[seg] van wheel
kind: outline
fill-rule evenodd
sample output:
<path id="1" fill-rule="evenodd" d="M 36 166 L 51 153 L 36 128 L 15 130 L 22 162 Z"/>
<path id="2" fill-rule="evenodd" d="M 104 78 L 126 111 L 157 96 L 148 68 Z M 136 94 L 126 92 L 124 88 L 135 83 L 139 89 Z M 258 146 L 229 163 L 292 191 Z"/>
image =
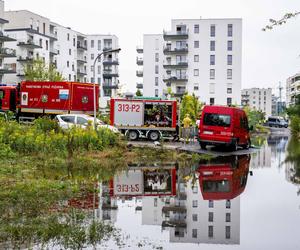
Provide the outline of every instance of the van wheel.
<path id="1" fill-rule="evenodd" d="M 138 131 L 134 130 L 131 130 L 129 131 L 127 136 L 130 141 L 133 141 L 138 139 L 139 137 Z"/>
<path id="2" fill-rule="evenodd" d="M 159 132 L 155 131 L 150 131 L 148 135 L 148 139 L 150 139 L 152 141 L 158 141 L 160 139 L 160 135 Z"/>
<path id="3" fill-rule="evenodd" d="M 201 149 L 205 150 L 207 145 L 206 143 L 202 142 L 200 142 L 200 145 Z"/>

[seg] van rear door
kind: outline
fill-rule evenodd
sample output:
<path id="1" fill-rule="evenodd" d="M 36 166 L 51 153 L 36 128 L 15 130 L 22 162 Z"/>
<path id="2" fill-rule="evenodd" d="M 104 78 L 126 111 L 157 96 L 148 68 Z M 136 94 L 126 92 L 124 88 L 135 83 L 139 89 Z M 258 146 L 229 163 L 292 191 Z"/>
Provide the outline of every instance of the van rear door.
<path id="1" fill-rule="evenodd" d="M 220 137 L 227 136 L 231 136 L 232 118 L 232 117 L 230 113 L 224 113 L 226 114 L 220 113 L 206 113 L 204 114 L 203 123 L 203 129 L 202 133 L 203 135 L 222 136 Z"/>

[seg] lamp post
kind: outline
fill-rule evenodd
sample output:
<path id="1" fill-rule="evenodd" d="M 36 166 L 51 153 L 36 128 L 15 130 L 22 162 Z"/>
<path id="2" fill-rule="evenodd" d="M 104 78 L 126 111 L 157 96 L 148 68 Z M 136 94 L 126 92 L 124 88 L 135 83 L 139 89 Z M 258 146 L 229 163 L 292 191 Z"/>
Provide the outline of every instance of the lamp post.
<path id="1" fill-rule="evenodd" d="M 96 70 L 95 68 L 97 60 L 101 58 L 101 56 L 106 54 L 109 53 L 118 52 L 122 49 L 119 48 L 117 49 L 107 50 L 102 52 L 99 54 L 97 56 L 94 61 L 93 66 L 93 74 L 94 84 L 93 88 L 94 104 L 94 126 L 95 130 L 97 129 L 96 118 Z"/>

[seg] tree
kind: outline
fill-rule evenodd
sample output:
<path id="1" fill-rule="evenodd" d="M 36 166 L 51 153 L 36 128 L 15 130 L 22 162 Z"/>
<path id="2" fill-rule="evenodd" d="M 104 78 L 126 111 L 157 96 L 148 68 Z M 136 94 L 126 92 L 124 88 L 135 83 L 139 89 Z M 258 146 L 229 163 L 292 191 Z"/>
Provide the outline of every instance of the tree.
<path id="1" fill-rule="evenodd" d="M 63 81 L 65 80 L 62 75 L 62 74 L 58 72 L 54 65 L 50 64 L 50 66 L 47 66 L 44 61 L 40 59 L 35 59 L 37 60 L 33 60 L 33 62 L 28 64 L 26 64 L 25 68 L 24 66 L 25 80 L 30 81 Z"/>
<path id="2" fill-rule="evenodd" d="M 142 92 L 138 89 L 136 92 L 136 96 L 143 96 Z"/>
<path id="3" fill-rule="evenodd" d="M 262 125 L 264 123 L 265 119 L 265 114 L 264 112 L 253 109 L 252 109 L 248 106 L 247 105 L 244 109 L 248 117 L 249 128 L 250 127 L 252 126 L 254 128 L 258 125 Z"/>
<path id="4" fill-rule="evenodd" d="M 295 17 L 300 14 L 300 12 L 298 11 L 294 12 L 287 13 L 281 18 L 277 20 L 273 19 L 269 19 L 269 24 L 265 26 L 262 30 L 264 31 L 271 30 L 275 27 L 278 26 L 285 24 L 288 20 Z"/>
<path id="5" fill-rule="evenodd" d="M 195 122 L 200 117 L 201 109 L 203 105 L 199 100 L 194 94 L 192 95 L 185 94 L 182 98 L 181 104 L 180 107 L 180 112 L 181 122 L 188 113 L 193 122 Z"/>

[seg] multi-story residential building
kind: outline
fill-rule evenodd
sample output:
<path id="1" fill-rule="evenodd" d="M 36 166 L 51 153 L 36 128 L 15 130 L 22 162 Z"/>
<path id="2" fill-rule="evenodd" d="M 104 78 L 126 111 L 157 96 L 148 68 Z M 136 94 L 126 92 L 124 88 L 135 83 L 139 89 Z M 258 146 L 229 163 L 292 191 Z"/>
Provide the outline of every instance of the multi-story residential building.
<path id="1" fill-rule="evenodd" d="M 241 93 L 242 100 L 241 102 L 242 106 L 249 106 L 249 107 L 263 112 L 266 114 L 266 118 L 272 115 L 272 89 L 270 88 L 253 88 L 249 89 L 243 89 Z"/>
<path id="2" fill-rule="evenodd" d="M 288 78 L 286 82 L 286 105 L 289 107 L 291 105 L 295 104 L 296 100 L 296 96 L 300 94 L 300 73 L 298 73 Z"/>
<path id="3" fill-rule="evenodd" d="M 159 95 L 163 95 L 164 89 L 170 87 L 175 96 L 180 97 L 186 92 L 191 94 L 194 93 L 203 102 L 207 104 L 219 104 L 224 105 L 239 104 L 241 99 L 240 95 L 241 85 L 242 22 L 242 19 L 177 19 L 172 20 L 171 31 L 165 32 L 161 35 L 144 35 L 143 86 L 144 95 L 154 96 L 156 88 Z M 164 60 L 160 60 L 161 50 L 164 55 Z M 150 65 L 154 63 L 155 70 L 145 65 Z M 157 68 L 159 73 L 154 73 Z M 155 77 L 158 77 L 158 85 Z M 160 67 L 164 69 L 159 71 Z M 159 61 L 155 61 L 157 57 Z M 159 77 L 163 77 L 161 81 Z"/>

